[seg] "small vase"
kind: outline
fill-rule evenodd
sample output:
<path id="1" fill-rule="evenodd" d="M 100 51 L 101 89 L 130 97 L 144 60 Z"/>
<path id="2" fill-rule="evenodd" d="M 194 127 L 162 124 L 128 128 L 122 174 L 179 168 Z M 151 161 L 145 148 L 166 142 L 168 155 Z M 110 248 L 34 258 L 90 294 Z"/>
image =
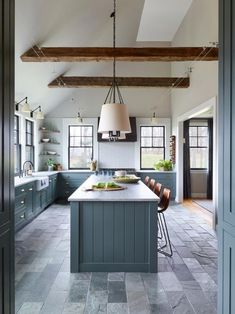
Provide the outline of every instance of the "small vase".
<path id="1" fill-rule="evenodd" d="M 48 166 L 48 171 L 53 171 L 53 166 Z"/>

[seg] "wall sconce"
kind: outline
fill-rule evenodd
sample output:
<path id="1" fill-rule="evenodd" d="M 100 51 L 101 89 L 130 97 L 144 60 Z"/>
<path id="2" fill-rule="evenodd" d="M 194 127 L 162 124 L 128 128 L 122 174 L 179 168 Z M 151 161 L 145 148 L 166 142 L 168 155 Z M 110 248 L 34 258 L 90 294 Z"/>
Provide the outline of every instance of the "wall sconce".
<path id="1" fill-rule="evenodd" d="M 152 125 L 153 124 L 157 124 L 158 120 L 157 122 L 157 117 L 155 112 L 154 112 L 152 117 L 151 120 Z"/>
<path id="2" fill-rule="evenodd" d="M 30 117 L 33 118 L 34 114 L 35 111 L 39 109 L 38 113 L 37 111 L 35 117 L 37 120 L 41 120 L 44 119 L 44 114 L 41 109 L 41 106 L 38 106 L 37 108 L 31 111 L 30 112 Z"/>
<path id="3" fill-rule="evenodd" d="M 23 98 L 21 101 L 20 101 L 15 104 L 16 108 L 16 111 L 19 111 L 19 104 L 21 104 L 25 99 L 25 103 L 22 105 L 21 109 L 21 112 L 31 112 L 31 111 L 30 107 L 28 103 L 28 97 Z"/>
<path id="4" fill-rule="evenodd" d="M 80 114 L 80 112 L 78 112 L 77 117 L 77 123 L 83 123 L 83 119 Z"/>

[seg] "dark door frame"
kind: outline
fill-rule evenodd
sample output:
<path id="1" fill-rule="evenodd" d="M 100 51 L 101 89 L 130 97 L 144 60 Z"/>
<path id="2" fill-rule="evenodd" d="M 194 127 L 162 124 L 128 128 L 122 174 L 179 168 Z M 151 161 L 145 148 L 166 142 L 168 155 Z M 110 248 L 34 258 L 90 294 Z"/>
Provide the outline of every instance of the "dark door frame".
<path id="1" fill-rule="evenodd" d="M 0 156 L 0 285 L 1 289 L 0 294 L 0 314 L 11 314 L 15 312 L 14 303 L 14 218 L 14 188 L 13 145 L 13 127 L 14 105 L 14 61 L 15 63 L 14 48 L 15 43 L 14 36 L 14 24 L 15 15 L 14 0 L 0 0 L 0 147 L 1 151 Z"/>

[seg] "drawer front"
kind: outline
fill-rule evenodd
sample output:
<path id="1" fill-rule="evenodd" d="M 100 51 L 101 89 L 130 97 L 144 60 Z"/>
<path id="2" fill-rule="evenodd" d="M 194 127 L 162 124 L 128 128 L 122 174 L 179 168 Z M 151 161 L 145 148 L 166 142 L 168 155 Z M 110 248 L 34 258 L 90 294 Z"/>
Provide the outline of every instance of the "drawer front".
<path id="1" fill-rule="evenodd" d="M 27 223 L 27 214 L 26 210 L 22 210 L 16 213 L 15 214 L 15 229 L 17 230 L 21 227 Z"/>
<path id="2" fill-rule="evenodd" d="M 15 190 L 15 195 L 16 197 L 24 193 L 29 193 L 27 192 L 33 191 L 35 190 L 34 185 L 35 187 L 35 182 L 33 182 L 20 186 L 16 187 Z"/>
<path id="3" fill-rule="evenodd" d="M 16 197 L 15 200 L 15 211 L 18 211 L 24 209 L 26 210 L 27 206 L 27 194 L 25 193 L 23 194 L 22 194 Z"/>
<path id="4" fill-rule="evenodd" d="M 77 180 L 67 179 L 62 181 L 62 185 L 65 189 L 66 187 L 73 188 L 78 188 L 83 182 L 83 180 Z"/>

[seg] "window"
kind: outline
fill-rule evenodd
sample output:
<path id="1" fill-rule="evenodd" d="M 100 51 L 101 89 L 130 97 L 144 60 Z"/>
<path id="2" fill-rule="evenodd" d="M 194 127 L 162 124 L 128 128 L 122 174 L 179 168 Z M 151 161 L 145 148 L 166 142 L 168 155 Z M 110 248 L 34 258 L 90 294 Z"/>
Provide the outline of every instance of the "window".
<path id="1" fill-rule="evenodd" d="M 140 127 L 140 165 L 141 169 L 153 169 L 153 164 L 157 162 L 161 159 L 165 159 L 165 127 L 163 126 L 146 126 L 144 127 Z"/>
<path id="2" fill-rule="evenodd" d="M 193 169 L 207 169 L 208 165 L 208 127 L 206 126 L 195 126 L 195 125 L 189 127 L 189 137 L 190 157 L 190 168 Z"/>
<path id="3" fill-rule="evenodd" d="M 26 142 L 25 157 L 26 159 L 24 160 L 31 161 L 34 165 L 34 123 L 31 121 L 26 119 Z"/>
<path id="4" fill-rule="evenodd" d="M 93 158 L 93 126 L 88 125 L 84 125 L 80 126 L 81 125 L 77 126 L 69 126 L 69 147 L 68 151 L 69 159 L 68 157 L 69 163 L 69 169 L 87 169 L 89 161 Z"/>
<path id="5" fill-rule="evenodd" d="M 21 161 L 21 146 L 19 142 L 19 118 L 16 114 L 14 117 L 14 172 L 15 174 L 19 174 L 20 173 Z"/>

